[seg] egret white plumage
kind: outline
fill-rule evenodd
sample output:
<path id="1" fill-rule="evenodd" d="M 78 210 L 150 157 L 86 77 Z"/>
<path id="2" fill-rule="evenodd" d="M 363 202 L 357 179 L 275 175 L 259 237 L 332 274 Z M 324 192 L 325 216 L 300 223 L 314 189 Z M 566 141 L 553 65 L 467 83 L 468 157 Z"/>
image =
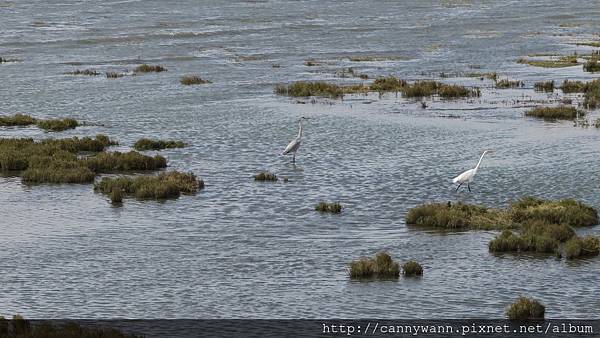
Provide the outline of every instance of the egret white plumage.
<path id="1" fill-rule="evenodd" d="M 489 150 L 485 150 L 481 156 L 475 168 L 465 171 L 453 179 L 453 183 L 459 183 L 458 187 L 457 185 L 456 192 L 463 185 L 461 184 L 467 183 L 467 185 L 469 192 L 471 191 L 470 186 L 470 184 L 473 180 L 478 170 L 484 156 L 488 153 L 492 153 L 494 151 Z"/>
<path id="2" fill-rule="evenodd" d="M 302 121 L 309 119 L 305 117 L 301 117 L 298 121 L 299 125 L 299 129 L 297 137 L 290 142 L 286 147 L 283 152 L 282 155 L 287 155 L 291 153 L 293 154 L 292 163 L 295 163 L 295 157 L 298 150 L 301 144 L 302 134 L 303 130 Z"/>

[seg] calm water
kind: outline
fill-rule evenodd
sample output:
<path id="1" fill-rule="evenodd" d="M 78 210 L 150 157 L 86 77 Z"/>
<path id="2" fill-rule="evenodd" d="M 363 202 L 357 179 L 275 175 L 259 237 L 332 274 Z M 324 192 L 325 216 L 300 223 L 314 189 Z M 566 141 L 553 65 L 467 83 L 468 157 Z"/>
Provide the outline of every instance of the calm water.
<path id="1" fill-rule="evenodd" d="M 500 207 L 525 194 L 549 198 L 576 197 L 600 209 L 599 130 L 573 127 L 572 122 L 548 123 L 521 117 L 525 106 L 554 97 L 532 91 L 534 81 L 592 78 L 579 67 L 558 69 L 533 68 L 515 63 L 517 58 L 528 53 L 590 51 L 569 42 L 596 37 L 600 27 L 600 5 L 595 1 L 327 1 L 182 1 L 10 1 L 0 0 L 0 55 L 24 61 L 0 65 L 0 113 L 26 112 L 38 117 L 68 116 L 99 124 L 57 134 L 46 134 L 34 128 L 0 129 L 0 136 L 65 137 L 105 133 L 118 140 L 123 151 L 140 137 L 175 138 L 192 144 L 189 148 L 164 151 L 171 169 L 192 171 L 205 179 L 206 187 L 201 193 L 162 203 L 127 200 L 122 208 L 113 208 L 103 195 L 94 194 L 90 185 L 26 186 L 17 178 L 0 178 L 0 286 L 0 314 L 20 313 L 28 317 L 233 318 L 240 317 L 389 317 L 422 318 L 502 317 L 506 306 L 520 294 L 535 297 L 547 304 L 547 317 L 600 318 L 599 258 L 574 262 L 542 257 L 492 256 L 486 247 L 494 232 L 435 233 L 406 227 L 404 217 L 408 209 L 423 202 L 456 200 Z M 457 78 L 443 80 L 485 87 L 482 99 L 452 102 L 430 101 L 428 109 L 392 94 L 304 104 L 272 94 L 275 83 L 322 79 L 348 83 L 362 80 L 335 78 L 335 72 L 349 66 L 371 76 L 393 74 L 407 79 L 434 78 L 441 72 L 493 71 L 525 81 L 526 88 L 496 91 L 488 80 Z M 343 269 L 350 260 L 385 249 L 399 260 L 417 259 L 425 266 L 424 278 L 370 283 L 350 281 Z M 142 62 L 163 64 L 169 72 L 116 79 L 62 75 L 79 67 L 103 71 L 129 71 Z M 450 178 L 474 165 L 482 149 L 493 148 L 497 153 L 484 160 L 471 194 L 452 191 Z M 298 116 L 311 116 L 295 166 L 279 154 L 296 132 Z M 340 201 L 346 208 L 341 215 L 318 215 L 312 208 L 320 199 Z M 289 183 L 257 184 L 250 177 L 263 168 L 289 178 Z M 213 81 L 210 85 L 183 87 L 177 81 L 182 74 L 198 74 Z M 343 58 L 352 55 L 386 55 L 395 60 L 355 63 Z M 321 67 L 303 66 L 307 57 L 322 61 Z M 581 231 L 600 234 L 600 226 Z"/>

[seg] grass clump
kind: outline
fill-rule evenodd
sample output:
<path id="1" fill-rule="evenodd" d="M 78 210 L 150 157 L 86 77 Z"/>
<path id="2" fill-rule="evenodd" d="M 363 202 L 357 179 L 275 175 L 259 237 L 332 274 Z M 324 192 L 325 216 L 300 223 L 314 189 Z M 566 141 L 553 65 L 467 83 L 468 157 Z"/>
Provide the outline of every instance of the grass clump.
<path id="1" fill-rule="evenodd" d="M 180 83 L 183 85 L 194 85 L 211 83 L 211 81 L 203 79 L 201 77 L 193 75 L 185 75 L 187 76 L 182 76 L 180 79 Z"/>
<path id="2" fill-rule="evenodd" d="M 591 235 L 584 237 L 575 236 L 565 243 L 564 248 L 564 256 L 568 259 L 573 259 L 583 257 L 587 257 L 598 256 L 600 253 L 600 237 Z"/>
<path id="3" fill-rule="evenodd" d="M 585 112 L 581 111 L 576 108 L 572 106 L 564 105 L 552 107 L 541 106 L 525 111 L 525 116 L 540 118 L 548 120 L 572 120 L 578 117 L 585 116 Z"/>
<path id="4" fill-rule="evenodd" d="M 136 73 L 141 73 L 160 72 L 166 71 L 168 70 L 164 67 L 159 65 L 154 65 L 142 64 L 135 68 L 134 71 Z"/>
<path id="5" fill-rule="evenodd" d="M 389 254 L 385 252 L 380 252 L 373 258 L 362 258 L 356 261 L 352 261 L 349 265 L 348 271 L 351 278 L 398 278 L 400 271 L 400 267 L 398 263 L 393 261 L 393 260 Z"/>
<path id="6" fill-rule="evenodd" d="M 584 93 L 585 99 L 583 105 L 590 109 L 594 109 L 600 106 L 600 79 L 597 79 L 589 82 L 575 81 L 571 81 L 565 80 L 560 88 L 566 93 L 572 93 L 579 92 Z"/>
<path id="7" fill-rule="evenodd" d="M 458 85 L 452 85 L 430 80 L 424 81 L 417 81 L 413 83 L 405 85 L 402 89 L 403 96 L 408 97 L 423 97 L 436 95 L 436 94 L 443 98 L 474 97 L 480 96 L 480 92 L 478 88 L 474 89 Z"/>
<path id="8" fill-rule="evenodd" d="M 115 190 L 119 190 L 120 196 L 130 196 L 142 200 L 161 200 L 171 198 L 177 198 L 182 194 L 191 194 L 195 193 L 204 187 L 204 182 L 191 173 L 184 173 L 174 171 L 153 175 L 146 175 L 130 177 L 104 178 L 99 182 L 94 185 L 94 191 L 108 195 L 112 198 Z"/>
<path id="9" fill-rule="evenodd" d="M 54 324 L 48 321 L 37 321 L 33 323 L 19 315 L 14 315 L 10 321 L 0 315 L 0 337 L 7 338 L 53 338 L 57 337 L 66 338 L 84 337 L 105 338 L 139 338 L 143 337 L 130 334 L 126 334 L 118 330 L 112 328 L 98 327 L 91 325 L 88 327 L 81 326 L 74 322 L 67 322 L 58 324 Z"/>
<path id="10" fill-rule="evenodd" d="M 338 202 L 329 203 L 324 201 L 320 201 L 315 207 L 315 210 L 319 212 L 324 212 L 337 214 L 341 213 L 343 206 Z"/>
<path id="11" fill-rule="evenodd" d="M 524 85 L 523 81 L 517 80 L 501 79 L 495 82 L 495 87 L 499 89 L 517 88 L 525 86 Z"/>
<path id="12" fill-rule="evenodd" d="M 25 126 L 32 125 L 36 123 L 36 119 L 28 115 L 24 114 L 14 114 L 16 115 L 8 116 L 0 116 L 0 126 Z"/>
<path id="13" fill-rule="evenodd" d="M 106 72 L 106 78 L 111 79 L 120 78 L 125 76 L 125 74 L 117 72 Z"/>
<path id="14" fill-rule="evenodd" d="M 373 82 L 369 87 L 369 91 L 388 92 L 397 92 L 402 90 L 407 84 L 405 80 L 400 79 L 393 76 L 389 76 L 387 77 L 382 77 L 376 78 Z"/>
<path id="15" fill-rule="evenodd" d="M 403 275 L 407 276 L 422 276 L 423 274 L 423 269 L 421 265 L 417 262 L 412 260 L 407 262 L 402 266 Z"/>
<path id="16" fill-rule="evenodd" d="M 544 235 L 537 235 L 530 233 L 520 235 L 516 234 L 509 230 L 504 230 L 500 235 L 490 241 L 489 246 L 489 250 L 492 252 L 527 252 L 550 253 L 556 253 L 559 247 L 559 241 Z"/>
<path id="17" fill-rule="evenodd" d="M 534 84 L 534 88 L 536 91 L 553 92 L 555 86 L 554 81 L 550 80 L 552 81 L 543 81 L 537 82 Z"/>
<path id="18" fill-rule="evenodd" d="M 520 223 L 535 221 L 539 221 L 551 224 L 563 224 L 575 227 L 584 227 L 596 225 L 599 221 L 597 211 L 593 208 L 581 202 L 571 199 L 565 199 L 553 201 L 540 199 L 535 197 L 528 196 L 520 199 L 510 204 L 509 211 L 513 221 Z"/>
<path id="19" fill-rule="evenodd" d="M 571 67 L 579 64 L 576 54 L 571 56 L 561 56 L 557 58 L 553 58 L 544 60 L 535 60 L 527 58 L 521 58 L 516 62 L 523 64 L 525 64 L 537 67 L 550 68 L 556 68 Z"/>
<path id="20" fill-rule="evenodd" d="M 255 175 L 254 176 L 254 180 L 257 181 L 278 181 L 278 176 L 277 178 L 276 174 L 267 171 L 263 171 Z"/>
<path id="21" fill-rule="evenodd" d="M 524 297 L 520 296 L 513 304 L 511 304 L 508 308 L 506 312 L 508 319 L 513 320 L 523 320 L 540 319 L 544 319 L 545 311 L 545 306 L 538 301 L 534 299 Z"/>
<path id="22" fill-rule="evenodd" d="M 70 118 L 65 118 L 63 119 L 37 120 L 36 124 L 39 128 L 48 131 L 58 132 L 70 129 L 75 129 L 80 124 L 77 120 Z"/>
<path id="23" fill-rule="evenodd" d="M 502 229 L 515 227 L 506 213 L 496 209 L 487 208 L 482 206 L 471 205 L 460 203 L 435 203 L 420 205 L 409 210 L 406 217 L 406 223 L 410 225 L 445 228 L 450 229 Z"/>
<path id="24" fill-rule="evenodd" d="M 96 76 L 100 75 L 100 73 L 92 69 L 88 69 L 82 70 L 78 69 L 74 71 L 66 73 L 68 75 L 75 75 L 92 76 Z"/>
<path id="25" fill-rule="evenodd" d="M 324 82 L 312 82 L 301 81 L 288 85 L 276 85 L 275 90 L 276 94 L 297 97 L 307 97 L 312 96 L 337 98 L 342 96 L 344 93 L 342 87 L 337 85 Z"/>
<path id="26" fill-rule="evenodd" d="M 600 70 L 600 60 L 596 57 L 590 59 L 584 63 L 583 68 L 584 71 L 589 72 L 599 72 Z"/>
<path id="27" fill-rule="evenodd" d="M 118 171 L 138 171 L 155 170 L 167 167 L 167 162 L 165 158 L 159 155 L 155 155 L 154 157 L 144 155 L 134 151 L 124 153 L 118 152 L 101 152 L 95 155 L 82 160 L 86 165 L 91 170 L 97 173 L 108 173 Z"/>
<path id="28" fill-rule="evenodd" d="M 186 146 L 185 142 L 180 141 L 168 140 L 155 140 L 146 138 L 142 138 L 135 142 L 133 148 L 139 151 L 150 150 L 158 150 L 176 148 L 182 148 Z"/>

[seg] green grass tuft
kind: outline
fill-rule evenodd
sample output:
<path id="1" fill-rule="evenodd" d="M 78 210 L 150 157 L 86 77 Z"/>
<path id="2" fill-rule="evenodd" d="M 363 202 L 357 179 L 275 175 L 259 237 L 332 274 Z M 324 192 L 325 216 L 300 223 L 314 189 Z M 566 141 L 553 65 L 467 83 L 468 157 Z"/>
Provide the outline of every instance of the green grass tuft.
<path id="1" fill-rule="evenodd" d="M 278 181 L 278 176 L 277 178 L 276 174 L 267 171 L 263 171 L 255 175 L 254 176 L 254 180 L 257 181 Z"/>
<path id="2" fill-rule="evenodd" d="M 451 229 L 503 229 L 516 227 L 507 214 L 501 210 L 460 203 L 449 203 L 434 203 L 421 205 L 410 209 L 406 216 L 406 223 L 410 225 Z"/>
<path id="3" fill-rule="evenodd" d="M 422 276 L 423 274 L 423 269 L 421 265 L 417 262 L 412 260 L 407 262 L 402 266 L 403 274 L 406 276 Z"/>
<path id="4" fill-rule="evenodd" d="M 509 211 L 513 221 L 520 223 L 535 221 L 539 221 L 551 224 L 563 224 L 575 227 L 584 227 L 596 225 L 599 221 L 597 211 L 593 208 L 581 202 L 571 199 L 565 199 L 553 201 L 540 199 L 535 197 L 528 196 L 520 199 L 510 204 Z"/>
<path id="5" fill-rule="evenodd" d="M 78 69 L 74 71 L 66 73 L 68 75 L 79 75 L 92 76 L 96 76 L 100 75 L 100 73 L 92 69 L 88 69 L 82 70 Z"/>
<path id="6" fill-rule="evenodd" d="M 553 92 L 555 86 L 554 81 L 550 80 L 552 81 L 545 81 L 537 82 L 534 84 L 534 88 L 536 91 Z"/>
<path id="7" fill-rule="evenodd" d="M 356 261 L 352 261 L 349 265 L 349 274 L 351 278 L 379 278 L 383 279 L 388 278 L 398 278 L 400 271 L 400 267 L 398 263 L 393 261 L 393 260 L 389 254 L 385 252 L 381 252 L 376 254 L 375 258 L 362 258 Z"/>
<path id="8" fill-rule="evenodd" d="M 534 299 L 523 297 L 519 297 L 514 303 L 510 305 L 506 312 L 508 319 L 513 320 L 523 320 L 540 319 L 544 319 L 545 311 L 545 306 L 538 301 Z"/>
<path id="9" fill-rule="evenodd" d="M 16 114 L 12 116 L 0 116 L 0 126 L 25 126 L 32 125 L 36 123 L 36 119 L 28 115 L 24 114 Z"/>
<path id="10" fill-rule="evenodd" d="M 58 132 L 70 129 L 74 129 L 79 126 L 79 122 L 74 119 L 68 118 L 63 119 L 41 120 L 37 120 L 36 124 L 39 128 L 48 131 Z"/>
<path id="11" fill-rule="evenodd" d="M 525 116 L 540 118 L 548 120 L 572 120 L 581 117 L 585 116 L 585 111 L 581 111 L 576 108 L 572 106 L 564 105 L 552 107 L 542 106 L 536 107 L 525 112 Z"/>
<path id="12" fill-rule="evenodd" d="M 101 152 L 95 155 L 86 158 L 82 160 L 87 166 L 91 170 L 97 173 L 109 173 L 117 171 L 136 171 L 155 170 L 167 167 L 167 162 L 165 158 L 159 155 L 155 155 L 154 157 L 144 155 L 134 151 L 124 153 L 118 152 Z"/>
<path id="13" fill-rule="evenodd" d="M 125 76 L 125 74 L 117 72 L 106 72 L 106 78 L 111 79 L 120 78 Z"/>
<path id="14" fill-rule="evenodd" d="M 517 63 L 525 64 L 537 67 L 550 68 L 560 68 L 576 66 L 579 64 L 576 54 L 571 56 L 560 56 L 559 58 L 555 58 L 540 60 L 535 60 L 527 58 L 522 58 L 518 59 Z"/>
<path id="15" fill-rule="evenodd" d="M 498 89 L 517 88 L 525 86 L 524 85 L 523 81 L 517 80 L 502 79 L 495 82 L 495 87 Z"/>
<path id="16" fill-rule="evenodd" d="M 564 256 L 568 259 L 573 259 L 577 258 L 586 257 L 598 256 L 600 253 L 600 237 L 591 235 L 587 235 L 589 236 L 583 237 L 575 236 L 565 243 L 564 248 Z"/>
<path id="17" fill-rule="evenodd" d="M 161 200 L 171 198 L 177 198 L 182 194 L 192 194 L 204 188 L 204 182 L 191 173 L 184 173 L 173 171 L 171 172 L 161 173 L 157 175 L 146 175 L 130 177 L 104 178 L 99 182 L 94 185 L 94 191 L 109 195 L 112 200 L 113 191 L 118 189 L 123 196 L 130 196 L 142 200 Z"/>
<path id="18" fill-rule="evenodd" d="M 583 66 L 583 70 L 587 72 L 600 72 L 600 59 L 599 61 L 598 57 L 594 57 L 586 61 L 586 62 Z"/>
<path id="19" fill-rule="evenodd" d="M 155 140 L 146 138 L 142 138 L 135 142 L 133 148 L 139 151 L 150 150 L 158 150 L 176 148 L 182 148 L 186 146 L 185 142 L 180 141 L 168 140 Z"/>
<path id="20" fill-rule="evenodd" d="M 319 212 L 324 212 L 337 214 L 341 213 L 343 206 L 338 202 L 329 203 L 324 201 L 320 201 L 315 207 L 315 210 Z"/>
<path id="21" fill-rule="evenodd" d="M 142 73 L 159 72 L 163 72 L 168 70 L 164 67 L 160 65 L 154 65 L 142 64 L 135 68 L 134 71 L 136 73 Z"/>
<path id="22" fill-rule="evenodd" d="M 183 85 L 195 85 L 211 83 L 211 81 L 203 79 L 201 77 L 193 75 L 185 75 L 180 78 L 180 83 Z"/>

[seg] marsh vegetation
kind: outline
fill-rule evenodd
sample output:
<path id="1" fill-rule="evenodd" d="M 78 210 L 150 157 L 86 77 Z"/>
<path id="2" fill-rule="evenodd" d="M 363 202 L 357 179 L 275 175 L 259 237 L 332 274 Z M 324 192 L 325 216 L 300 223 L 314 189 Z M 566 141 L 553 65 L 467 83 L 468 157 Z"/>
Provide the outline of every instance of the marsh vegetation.
<path id="1" fill-rule="evenodd" d="M 555 84 L 553 80 L 549 80 L 551 81 L 544 81 L 536 82 L 534 85 L 534 89 L 537 91 L 549 92 L 553 92 L 554 90 Z"/>
<path id="2" fill-rule="evenodd" d="M 560 68 L 576 66 L 580 64 L 578 60 L 577 55 L 571 55 L 567 56 L 552 57 L 547 59 L 540 59 L 522 58 L 518 59 L 518 63 L 530 65 L 531 66 L 547 68 Z"/>
<path id="3" fill-rule="evenodd" d="M 407 276 L 422 276 L 423 274 L 423 268 L 418 262 L 411 260 L 403 264 L 402 269 L 404 275 Z"/>
<path id="4" fill-rule="evenodd" d="M 278 181 L 278 177 L 274 173 L 267 171 L 262 171 L 255 175 L 254 176 L 254 180 L 257 181 Z"/>
<path id="5" fill-rule="evenodd" d="M 82 337 L 105 338 L 141 338 L 143 337 L 124 333 L 116 329 L 103 327 L 98 327 L 91 325 L 88 327 L 82 326 L 74 322 L 68 322 L 57 324 L 46 321 L 32 323 L 28 320 L 19 315 L 13 315 L 12 319 L 8 320 L 0 315 L 0 337 L 7 338 L 69 338 Z"/>
<path id="6" fill-rule="evenodd" d="M 159 72 L 163 72 L 168 70 L 164 67 L 160 65 L 158 65 L 140 64 L 142 65 L 137 66 L 134 70 L 135 73 L 144 73 Z"/>
<path id="7" fill-rule="evenodd" d="M 544 319 L 545 313 L 545 306 L 535 299 L 523 297 L 521 296 L 513 303 L 509 307 L 506 312 L 508 319 L 513 320 L 525 320 L 540 319 Z"/>
<path id="8" fill-rule="evenodd" d="M 169 140 L 157 140 L 145 138 L 140 138 L 142 139 L 137 140 L 133 146 L 133 148 L 139 151 L 154 150 L 170 149 L 175 148 L 181 148 L 186 147 L 185 143 L 181 141 Z"/>
<path id="9" fill-rule="evenodd" d="M 204 188 L 204 183 L 202 179 L 198 179 L 193 173 L 184 173 L 176 171 L 172 171 L 153 175 L 127 176 L 112 178 L 114 177 L 105 177 L 94 185 L 94 191 L 108 195 L 113 203 L 120 203 L 119 196 L 121 201 L 123 197 L 134 197 L 140 200 L 162 200 L 172 198 L 177 198 L 182 194 L 193 194 Z"/>
<path id="10" fill-rule="evenodd" d="M 180 78 L 180 83 L 183 85 L 192 85 L 207 84 L 212 82 L 195 75 L 185 75 Z"/>
<path id="11" fill-rule="evenodd" d="M 341 213 L 342 209 L 343 209 L 342 205 L 338 202 L 329 202 L 321 201 L 315 206 L 315 210 L 319 212 L 326 213 L 330 213 L 337 214 Z"/>
<path id="12" fill-rule="evenodd" d="M 74 75 L 93 76 L 97 76 L 101 74 L 95 70 L 91 69 L 86 69 L 82 70 L 78 69 L 74 71 L 66 73 L 68 75 Z"/>
<path id="13" fill-rule="evenodd" d="M 348 272 L 351 278 L 381 278 L 379 279 L 395 278 L 399 277 L 400 271 L 399 263 L 393 261 L 392 257 L 387 252 L 380 252 L 373 258 L 364 257 L 350 263 L 349 265 Z"/>
<path id="14" fill-rule="evenodd" d="M 339 98 L 346 94 L 350 94 L 374 92 L 399 92 L 405 97 L 412 98 L 425 97 L 437 95 L 443 98 L 449 99 L 467 97 L 479 97 L 481 94 L 479 88 L 471 88 L 459 85 L 447 84 L 431 80 L 417 81 L 411 83 L 393 76 L 376 78 L 370 85 L 362 84 L 344 86 L 320 81 L 316 82 L 308 82 L 302 81 L 287 85 L 277 85 L 275 88 L 275 93 L 294 97 L 311 97 L 309 96 Z"/>
<path id="15" fill-rule="evenodd" d="M 551 107 L 545 106 L 535 107 L 535 108 L 525 111 L 525 116 L 540 118 L 548 120 L 573 120 L 580 117 L 584 117 L 587 113 L 572 106 L 566 105 L 560 105 L 558 106 Z"/>
<path id="16" fill-rule="evenodd" d="M 69 129 L 74 129 L 81 124 L 76 120 L 71 118 L 55 119 L 50 119 L 46 120 L 33 118 L 29 115 L 23 114 L 16 114 L 11 116 L 0 116 L 0 126 L 24 126 L 35 125 L 39 128 L 48 131 L 63 131 Z"/>

